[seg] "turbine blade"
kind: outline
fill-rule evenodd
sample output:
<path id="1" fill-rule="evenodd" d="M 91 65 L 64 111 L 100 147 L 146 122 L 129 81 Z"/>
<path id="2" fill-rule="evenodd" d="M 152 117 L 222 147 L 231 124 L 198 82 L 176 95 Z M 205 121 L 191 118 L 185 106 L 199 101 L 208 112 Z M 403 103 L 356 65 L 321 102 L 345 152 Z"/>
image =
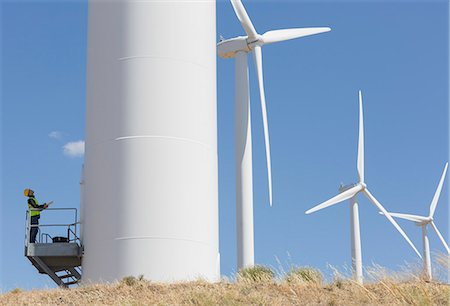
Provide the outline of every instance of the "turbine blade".
<path id="1" fill-rule="evenodd" d="M 359 131 L 358 148 L 357 167 L 359 179 L 359 182 L 364 182 L 364 128 L 363 117 L 362 98 L 362 94 L 360 90 L 359 92 Z"/>
<path id="2" fill-rule="evenodd" d="M 236 14 L 240 22 L 249 38 L 252 39 L 257 37 L 257 33 L 241 1 L 242 0 L 231 0 L 231 3 Z"/>
<path id="3" fill-rule="evenodd" d="M 368 198 L 385 216 L 394 226 L 400 233 L 413 249 L 420 258 L 422 258 L 422 257 L 414 245 L 406 234 L 392 217 L 386 210 L 376 199 L 369 191 L 370 190 L 366 189 L 363 192 Z"/>
<path id="4" fill-rule="evenodd" d="M 262 56 L 261 46 L 255 45 L 253 52 L 254 58 L 258 81 L 260 97 L 261 109 L 263 122 L 263 126 L 265 143 L 265 148 L 267 168 L 268 179 L 269 195 L 269 201 L 271 207 L 272 205 L 272 186 L 271 165 L 270 144 L 269 140 L 268 123 L 266 105 L 264 87 L 263 79 Z"/>
<path id="5" fill-rule="evenodd" d="M 443 237 L 437 228 L 433 221 L 432 220 L 431 224 L 438 236 L 441 241 L 446 249 L 448 254 L 450 254 L 450 249 Z"/>
<path id="6" fill-rule="evenodd" d="M 438 202 L 445 178 L 446 173 L 448 168 L 448 161 L 445 166 L 440 180 L 434 196 L 431 203 L 430 207 L 430 211 L 429 216 L 432 217 L 433 217 Z"/>
<path id="7" fill-rule="evenodd" d="M 358 185 L 357 185 L 345 191 L 326 201 L 306 211 L 305 214 L 309 214 L 327 207 L 337 204 L 354 196 L 360 191 L 362 190 L 362 186 Z"/>
<path id="8" fill-rule="evenodd" d="M 409 214 L 398 213 L 394 213 L 388 212 L 388 214 L 395 218 L 399 218 L 411 221 L 416 222 L 428 221 L 430 219 L 427 217 L 421 216 Z M 382 215 L 384 215 L 384 213 L 382 212 L 378 212 Z"/>
<path id="9" fill-rule="evenodd" d="M 284 29 L 269 31 L 262 35 L 263 41 L 266 45 L 267 44 L 284 41 L 298 38 L 313 35 L 331 31 L 331 28 L 327 27 L 314 27 L 312 28 L 302 28 Z"/>

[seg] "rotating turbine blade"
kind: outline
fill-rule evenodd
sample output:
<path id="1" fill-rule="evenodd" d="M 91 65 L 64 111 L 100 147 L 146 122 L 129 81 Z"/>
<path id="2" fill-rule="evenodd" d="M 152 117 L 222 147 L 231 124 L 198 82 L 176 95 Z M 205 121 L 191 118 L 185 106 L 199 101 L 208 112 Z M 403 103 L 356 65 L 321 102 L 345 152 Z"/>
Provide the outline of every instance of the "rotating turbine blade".
<path id="1" fill-rule="evenodd" d="M 358 148 L 357 167 L 359 179 L 359 182 L 364 182 L 364 128 L 363 117 L 362 98 L 362 94 L 360 90 L 359 92 L 359 131 Z"/>
<path id="2" fill-rule="evenodd" d="M 432 220 L 431 224 L 433 228 L 437 234 L 439 238 L 443 244 L 446 249 L 448 254 L 450 254 L 450 250 L 449 247 L 445 241 L 443 237 L 437 228 L 433 221 Z"/>
<path id="3" fill-rule="evenodd" d="M 269 201 L 271 207 L 272 205 L 272 187 L 271 166 L 270 145 L 269 141 L 267 113 L 266 106 L 264 88 L 263 78 L 262 61 L 262 55 L 261 46 L 255 45 L 253 52 L 254 58 L 258 81 L 260 97 L 261 108 L 263 123 L 266 157 L 268 177 L 269 197 Z"/>
<path id="4" fill-rule="evenodd" d="M 429 219 L 430 218 L 416 215 L 409 214 L 395 213 L 394 213 L 388 212 L 388 214 L 395 218 L 399 218 L 411 221 L 416 222 L 428 221 Z M 382 212 L 378 212 L 382 215 L 384 215 L 384 213 Z"/>
<path id="5" fill-rule="evenodd" d="M 240 0 L 231 0 L 231 3 L 236 14 L 240 22 L 249 38 L 252 39 L 256 38 L 258 34 L 257 33 L 245 9 L 245 8 Z"/>
<path id="6" fill-rule="evenodd" d="M 435 211 L 440 195 L 443 185 L 443 184 L 448 167 L 448 161 L 445 166 L 440 180 L 434 196 L 431 203 L 430 208 L 430 212 L 429 216 L 432 217 L 433 217 Z"/>
<path id="7" fill-rule="evenodd" d="M 345 191 L 326 201 L 306 211 L 305 214 L 309 214 L 327 207 L 337 204 L 354 196 L 360 191 L 362 190 L 362 186 L 358 185 L 357 185 Z"/>
<path id="8" fill-rule="evenodd" d="M 406 234 L 392 217 L 386 210 L 376 199 L 369 191 L 370 190 L 366 189 L 363 192 L 368 198 L 385 216 L 394 226 L 400 233 L 404 238 L 410 245 L 419 257 L 422 258 L 422 257 L 414 245 L 411 241 Z"/>
<path id="9" fill-rule="evenodd" d="M 307 36 L 318 34 L 331 31 L 331 28 L 327 27 L 316 27 L 314 28 L 302 28 L 284 29 L 269 31 L 263 34 L 262 36 L 264 44 L 268 44 L 278 42 L 294 39 Z"/>

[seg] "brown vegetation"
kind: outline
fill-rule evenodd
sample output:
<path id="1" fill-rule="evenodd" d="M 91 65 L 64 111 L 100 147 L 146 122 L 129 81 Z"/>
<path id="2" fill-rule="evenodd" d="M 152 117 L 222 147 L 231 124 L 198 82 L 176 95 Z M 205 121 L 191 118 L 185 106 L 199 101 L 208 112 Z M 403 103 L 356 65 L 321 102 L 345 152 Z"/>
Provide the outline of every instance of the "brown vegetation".
<path id="1" fill-rule="evenodd" d="M 83 286 L 73 289 L 57 289 L 23 292 L 19 290 L 15 290 L 0 296 L 0 305 L 168 305 L 406 305 L 450 305 L 450 286 L 433 282 L 429 283 L 420 281 L 397 283 L 388 280 L 384 280 L 377 283 L 360 286 L 352 281 L 339 279 L 329 284 L 323 285 L 312 282 L 241 282 L 233 283 L 223 282 L 212 284 L 203 281 L 199 281 L 169 285 L 157 284 L 143 280 L 129 278 L 117 284 Z"/>
<path id="2" fill-rule="evenodd" d="M 404 271 L 394 273 L 376 265 L 366 270 L 367 283 L 363 286 L 345 278 L 335 269 L 333 282 L 323 284 L 323 277 L 319 270 L 308 267 L 292 267 L 279 278 L 275 280 L 275 274 L 270 268 L 259 266 L 242 270 L 236 276 L 236 282 L 223 281 L 213 284 L 203 281 L 198 281 L 174 284 L 160 284 L 147 281 L 141 277 L 126 277 L 120 282 L 107 285 L 86 285 L 71 289 L 58 289 L 26 291 L 15 289 L 0 296 L 0 305 L 139 305 L 327 305 L 450 305 L 450 285 L 437 282 L 425 282 L 420 273 L 420 267 L 405 266 Z M 450 258 L 446 255 L 438 257 L 441 262 L 437 261 L 440 271 L 448 277 Z"/>

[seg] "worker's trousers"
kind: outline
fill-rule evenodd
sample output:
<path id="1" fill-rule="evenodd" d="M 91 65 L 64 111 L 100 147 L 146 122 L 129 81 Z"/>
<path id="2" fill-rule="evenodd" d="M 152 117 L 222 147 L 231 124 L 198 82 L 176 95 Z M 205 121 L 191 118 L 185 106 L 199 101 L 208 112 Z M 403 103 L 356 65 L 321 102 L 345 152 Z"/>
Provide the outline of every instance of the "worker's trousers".
<path id="1" fill-rule="evenodd" d="M 38 227 L 31 227 L 30 230 L 30 243 L 35 243 L 37 234 L 38 234 Z M 31 219 L 31 225 L 37 225 L 39 224 L 39 220 L 40 216 L 38 215 L 36 216 L 32 216 Z"/>

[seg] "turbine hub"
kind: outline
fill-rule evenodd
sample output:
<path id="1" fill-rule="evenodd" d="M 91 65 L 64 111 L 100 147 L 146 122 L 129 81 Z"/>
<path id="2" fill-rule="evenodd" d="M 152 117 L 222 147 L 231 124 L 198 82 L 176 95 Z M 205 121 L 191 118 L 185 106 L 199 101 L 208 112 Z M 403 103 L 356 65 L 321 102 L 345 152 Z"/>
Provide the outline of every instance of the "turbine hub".
<path id="1" fill-rule="evenodd" d="M 250 49 L 252 50 L 253 49 L 255 45 L 263 45 L 264 43 L 264 41 L 262 35 L 257 34 L 257 36 L 256 37 L 251 39 L 247 38 L 247 44 L 249 48 Z"/>

